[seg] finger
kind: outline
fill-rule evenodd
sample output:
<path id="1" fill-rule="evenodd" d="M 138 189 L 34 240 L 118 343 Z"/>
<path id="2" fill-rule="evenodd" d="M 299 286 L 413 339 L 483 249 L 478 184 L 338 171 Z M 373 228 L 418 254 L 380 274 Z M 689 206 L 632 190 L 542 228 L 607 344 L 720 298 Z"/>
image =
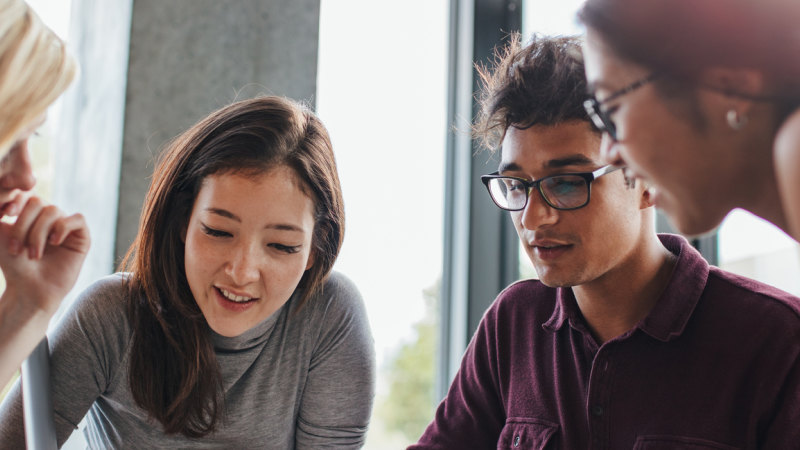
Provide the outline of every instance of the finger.
<path id="1" fill-rule="evenodd" d="M 26 202 L 31 195 L 29 191 L 15 190 L 9 197 L 9 198 L 0 208 L 0 217 L 5 216 L 13 217 L 18 215 Z"/>
<path id="2" fill-rule="evenodd" d="M 63 213 L 54 205 L 48 205 L 41 208 L 30 228 L 26 237 L 25 246 L 28 250 L 30 259 L 39 259 L 43 254 L 53 227 L 57 220 L 62 217 Z"/>
<path id="3" fill-rule="evenodd" d="M 31 196 L 25 204 L 12 227 L 9 238 L 9 250 L 11 254 L 17 255 L 21 253 L 25 245 L 27 235 L 30 228 L 44 206 L 43 200 L 36 196 Z"/>
<path id="4" fill-rule="evenodd" d="M 62 217 L 58 218 L 50 229 L 48 240 L 49 245 L 63 246 L 72 250 L 84 253 L 88 251 L 90 244 L 90 235 L 87 223 L 83 215 L 77 213 L 70 216 Z"/>

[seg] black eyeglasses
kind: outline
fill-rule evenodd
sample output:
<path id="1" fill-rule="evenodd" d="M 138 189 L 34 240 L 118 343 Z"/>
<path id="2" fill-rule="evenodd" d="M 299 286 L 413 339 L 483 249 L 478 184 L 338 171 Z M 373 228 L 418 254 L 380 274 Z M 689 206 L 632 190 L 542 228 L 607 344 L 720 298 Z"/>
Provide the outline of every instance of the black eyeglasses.
<path id="1" fill-rule="evenodd" d="M 485 184 L 494 203 L 502 209 L 510 211 L 520 211 L 526 207 L 531 190 L 536 188 L 549 206 L 558 210 L 572 210 L 581 208 L 587 205 L 590 199 L 591 183 L 598 178 L 623 167 L 608 165 L 591 172 L 558 174 L 531 181 L 520 178 L 500 175 L 496 172 L 492 174 L 481 176 L 481 180 Z"/>
<path id="2" fill-rule="evenodd" d="M 608 133 L 613 140 L 617 142 L 616 128 L 615 124 L 607 112 L 602 107 L 603 104 L 618 98 L 635 90 L 641 87 L 657 78 L 657 73 L 651 73 L 651 74 L 613 93 L 601 102 L 593 97 L 586 100 L 583 104 L 587 113 L 597 128 L 602 132 Z"/>

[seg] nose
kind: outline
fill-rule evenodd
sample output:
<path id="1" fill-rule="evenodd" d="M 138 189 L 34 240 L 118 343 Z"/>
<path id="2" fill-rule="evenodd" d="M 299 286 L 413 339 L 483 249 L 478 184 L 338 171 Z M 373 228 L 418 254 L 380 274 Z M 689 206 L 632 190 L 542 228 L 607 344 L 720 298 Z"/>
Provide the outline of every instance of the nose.
<path id="1" fill-rule="evenodd" d="M 28 149 L 27 140 L 21 140 L 14 145 L 4 157 L 0 161 L 0 188 L 8 190 L 19 189 L 25 191 L 31 190 L 34 186 L 36 182 L 30 156 Z"/>
<path id="2" fill-rule="evenodd" d="M 244 242 L 238 245 L 231 258 L 226 268 L 226 272 L 233 282 L 238 286 L 243 286 L 258 281 L 260 273 L 259 268 L 259 259 L 257 254 L 256 245 L 252 245 Z"/>
<path id="3" fill-rule="evenodd" d="M 625 165 L 618 148 L 618 142 L 613 139 L 608 133 L 603 133 L 601 141 L 601 157 L 605 162 L 606 164 L 619 165 Z"/>
<path id="4" fill-rule="evenodd" d="M 519 221 L 520 226 L 527 230 L 534 230 L 554 224 L 558 221 L 558 211 L 547 204 L 541 194 L 537 189 L 532 189 L 529 195 L 528 201 L 524 209 L 515 214 L 520 214 Z"/>

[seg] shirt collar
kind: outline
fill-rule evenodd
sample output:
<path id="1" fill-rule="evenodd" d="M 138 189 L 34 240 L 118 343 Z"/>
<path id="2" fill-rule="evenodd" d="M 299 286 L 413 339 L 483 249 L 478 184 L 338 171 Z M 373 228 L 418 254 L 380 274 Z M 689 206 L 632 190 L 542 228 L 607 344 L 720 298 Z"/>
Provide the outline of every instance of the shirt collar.
<path id="1" fill-rule="evenodd" d="M 682 236 L 669 234 L 658 234 L 663 246 L 678 257 L 672 275 L 652 310 L 636 327 L 652 337 L 666 342 L 678 337 L 682 333 L 702 294 L 708 278 L 709 266 L 698 251 Z M 556 305 L 548 321 L 543 324 L 543 328 L 553 331 L 560 329 L 568 320 L 575 328 L 586 329 L 571 288 L 558 288 Z"/>
<path id="2" fill-rule="evenodd" d="M 548 321 L 543 324 L 543 327 L 551 331 L 555 331 L 563 327 L 568 320 L 571 320 L 573 324 L 578 323 L 582 323 L 582 317 L 578 308 L 572 289 L 568 287 L 566 288 L 557 288 L 556 293 L 556 302 L 554 310 Z"/>
<path id="3" fill-rule="evenodd" d="M 235 352 L 247 350 L 257 347 L 267 341 L 279 317 L 287 315 L 291 309 L 295 295 L 293 295 L 287 302 L 265 319 L 243 333 L 237 336 L 231 337 L 224 336 L 217 333 L 208 327 L 216 351 L 229 352 Z"/>
<path id="4" fill-rule="evenodd" d="M 659 299 L 651 311 L 639 324 L 638 328 L 654 338 L 667 342 L 681 335 L 705 288 L 709 272 L 709 265 L 699 252 L 682 236 L 660 233 L 659 237 L 663 245 L 671 252 L 678 257 L 672 274 Z"/>

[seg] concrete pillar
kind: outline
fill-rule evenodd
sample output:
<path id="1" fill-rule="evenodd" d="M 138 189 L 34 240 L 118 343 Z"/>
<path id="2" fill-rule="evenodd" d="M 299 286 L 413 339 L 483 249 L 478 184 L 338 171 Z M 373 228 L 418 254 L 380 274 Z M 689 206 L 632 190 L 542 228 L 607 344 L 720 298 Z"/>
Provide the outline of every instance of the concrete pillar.
<path id="1" fill-rule="evenodd" d="M 113 271 L 117 218 L 117 208 L 122 141 L 131 8 L 131 0 L 73 0 L 68 46 L 79 62 L 80 74 L 65 94 L 58 111 L 52 111 L 50 120 L 54 122 L 54 134 L 52 154 L 55 168 L 53 175 L 53 199 L 55 204 L 68 212 L 80 211 L 87 219 L 92 237 L 92 247 L 71 297 L 98 278 Z"/>
<path id="2" fill-rule="evenodd" d="M 283 95 L 313 104 L 316 87 L 320 0 L 238 0 L 234 2 L 210 0 L 73 0 L 72 21 L 69 42 L 81 65 L 81 76 L 67 93 L 57 120 L 61 123 L 56 132 L 54 202 L 67 211 L 80 211 L 88 217 L 94 245 L 75 290 L 112 271 L 135 237 L 141 208 L 153 169 L 153 161 L 166 142 L 212 111 L 230 102 L 260 94 Z"/>
<path id="3" fill-rule="evenodd" d="M 116 244 L 116 256 L 121 257 L 135 237 L 142 203 L 153 168 L 152 161 L 166 142 L 212 111 L 235 100 L 259 94 L 278 94 L 301 100 L 313 100 L 316 88 L 317 56 L 319 25 L 319 0 L 239 0 L 232 2 L 213 0 L 133 0 L 130 34 L 130 56 L 128 69 Z"/>
<path id="4" fill-rule="evenodd" d="M 230 102 L 260 94 L 283 95 L 313 104 L 316 88 L 320 0 L 238 0 L 234 2 L 211 0 L 73 0 L 69 45 L 81 65 L 81 75 L 65 95 L 60 111 L 54 111 L 54 202 L 67 212 L 80 211 L 87 217 L 93 238 L 92 248 L 74 290 L 65 304 L 94 280 L 112 272 L 134 238 L 137 229 L 141 207 L 153 169 L 153 160 L 165 143 L 210 112 Z M 82 435 L 77 431 L 64 448 L 83 448 Z"/>

